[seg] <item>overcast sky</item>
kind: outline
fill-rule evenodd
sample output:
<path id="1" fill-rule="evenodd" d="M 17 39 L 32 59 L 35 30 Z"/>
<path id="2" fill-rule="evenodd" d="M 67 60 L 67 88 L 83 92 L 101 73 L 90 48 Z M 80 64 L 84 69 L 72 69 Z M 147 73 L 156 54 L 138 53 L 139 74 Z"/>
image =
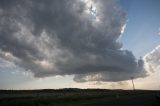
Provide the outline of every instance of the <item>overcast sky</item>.
<path id="1" fill-rule="evenodd" d="M 66 88 L 70 87 L 91 88 L 123 89 L 131 89 L 131 84 L 130 80 L 132 76 L 135 81 L 135 85 L 137 89 L 160 89 L 160 85 L 159 80 L 160 72 L 157 71 L 160 69 L 160 10 L 160 0 L 62 0 L 64 1 L 56 0 L 1 0 L 0 3 L 0 89 L 30 89 L 53 88 Z"/>

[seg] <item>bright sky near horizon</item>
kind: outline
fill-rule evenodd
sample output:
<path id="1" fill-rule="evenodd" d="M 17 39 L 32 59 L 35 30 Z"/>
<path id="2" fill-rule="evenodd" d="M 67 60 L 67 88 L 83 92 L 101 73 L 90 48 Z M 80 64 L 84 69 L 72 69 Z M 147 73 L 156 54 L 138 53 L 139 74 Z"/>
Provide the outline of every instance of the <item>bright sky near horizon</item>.
<path id="1" fill-rule="evenodd" d="M 132 89 L 132 87 L 130 79 L 133 75 L 136 89 L 160 89 L 160 30 L 160 0 L 83 0 L 70 0 L 66 1 L 54 0 L 51 1 L 47 0 L 41 0 L 37 1 L 31 0 L 17 0 L 13 1 L 1 0 L 0 3 L 0 89 L 34 89 L 75 88 L 95 88 L 118 89 Z"/>

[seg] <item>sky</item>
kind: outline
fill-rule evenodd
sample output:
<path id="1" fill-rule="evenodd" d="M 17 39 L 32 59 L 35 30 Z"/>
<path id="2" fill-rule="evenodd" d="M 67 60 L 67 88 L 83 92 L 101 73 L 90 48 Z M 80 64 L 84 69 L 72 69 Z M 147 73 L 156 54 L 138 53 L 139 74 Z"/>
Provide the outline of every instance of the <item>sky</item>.
<path id="1" fill-rule="evenodd" d="M 0 76 L 0 89 L 48 89 L 71 88 L 94 88 L 117 89 L 132 89 L 131 77 L 134 77 L 135 89 L 154 89 L 152 90 L 160 89 L 160 71 L 159 73 L 160 65 L 160 6 L 160 0 L 62 0 L 64 1 L 56 0 L 17 0 L 13 1 L 9 0 L 1 0 L 0 3 Z"/>

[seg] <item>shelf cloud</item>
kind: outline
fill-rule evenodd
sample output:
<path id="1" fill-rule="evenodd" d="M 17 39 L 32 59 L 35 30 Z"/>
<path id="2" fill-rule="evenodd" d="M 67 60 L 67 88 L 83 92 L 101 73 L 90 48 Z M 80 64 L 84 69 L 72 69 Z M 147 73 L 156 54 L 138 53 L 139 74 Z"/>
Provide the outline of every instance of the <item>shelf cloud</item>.
<path id="1" fill-rule="evenodd" d="M 50 76 L 61 75 L 74 75 L 74 81 L 78 82 L 95 81 L 121 81 L 130 79 L 131 77 L 138 78 L 146 76 L 146 72 L 144 68 L 144 63 L 143 59 L 137 60 L 131 51 L 122 49 L 122 44 L 119 39 L 123 31 L 126 24 L 126 15 L 115 0 L 13 0 L 0 0 L 0 58 L 7 61 L 14 63 L 15 65 L 33 73 L 35 77 L 39 77 L 41 78 Z"/>

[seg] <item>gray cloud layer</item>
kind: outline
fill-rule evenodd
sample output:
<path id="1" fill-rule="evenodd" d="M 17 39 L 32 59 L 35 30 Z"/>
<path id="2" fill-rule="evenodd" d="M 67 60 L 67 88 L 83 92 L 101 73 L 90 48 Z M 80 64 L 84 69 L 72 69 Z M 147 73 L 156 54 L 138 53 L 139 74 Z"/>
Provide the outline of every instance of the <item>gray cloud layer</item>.
<path id="1" fill-rule="evenodd" d="M 134 56 L 130 51 L 126 50 L 122 50 L 122 44 L 118 40 L 121 34 L 122 29 L 125 24 L 125 14 L 116 3 L 114 0 L 94 0 L 90 1 L 84 0 L 13 0 L 0 0 L 0 5 L 0 57 L 4 59 L 14 63 L 20 67 L 24 68 L 27 71 L 31 71 L 35 77 L 44 77 L 58 75 L 75 75 L 74 80 L 78 82 L 93 81 L 118 81 L 130 79 L 131 76 L 137 78 L 147 76 L 143 67 L 143 60 L 136 60 Z"/>

